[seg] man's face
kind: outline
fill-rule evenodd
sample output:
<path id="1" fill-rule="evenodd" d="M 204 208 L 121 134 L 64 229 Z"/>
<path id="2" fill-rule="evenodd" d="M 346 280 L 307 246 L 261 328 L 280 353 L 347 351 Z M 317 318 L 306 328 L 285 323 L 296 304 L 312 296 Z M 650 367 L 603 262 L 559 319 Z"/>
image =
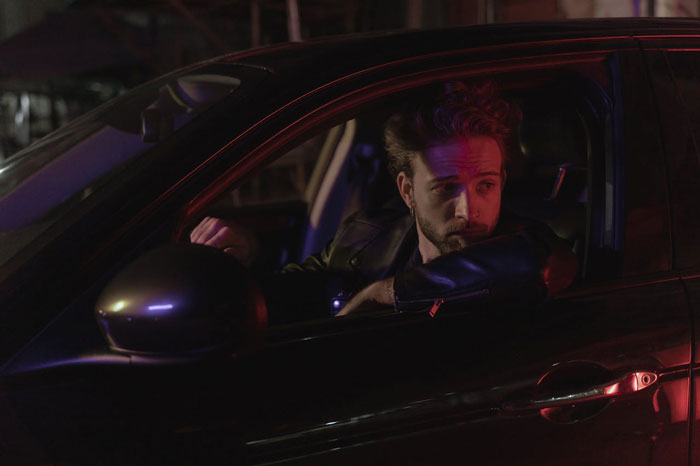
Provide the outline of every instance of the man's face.
<path id="1" fill-rule="evenodd" d="M 440 255 L 461 249 L 491 235 L 498 222 L 501 203 L 501 193 L 504 181 L 501 150 L 497 142 L 489 136 L 475 136 L 477 137 L 460 138 L 426 150 L 422 156 L 413 158 L 414 175 L 412 180 L 398 178 L 399 188 L 407 204 L 414 204 L 419 237 L 419 248 L 424 261 L 429 261 Z"/>

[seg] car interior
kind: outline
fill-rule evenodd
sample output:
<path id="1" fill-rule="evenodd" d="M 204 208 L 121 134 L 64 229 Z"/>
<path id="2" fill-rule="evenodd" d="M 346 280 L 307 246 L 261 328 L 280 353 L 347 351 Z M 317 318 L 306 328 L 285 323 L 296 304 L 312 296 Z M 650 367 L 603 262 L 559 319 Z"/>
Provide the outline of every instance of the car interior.
<path id="1" fill-rule="evenodd" d="M 260 242 L 259 255 L 254 267 L 260 271 L 278 270 L 289 262 L 303 262 L 304 258 L 323 249 L 331 240 L 342 221 L 355 211 L 389 207 L 408 211 L 398 195 L 395 182 L 388 174 L 383 138 L 384 123 L 401 103 L 418 91 L 414 90 L 383 98 L 355 112 L 339 124 L 319 131 L 231 189 L 208 207 L 204 215 L 233 221 L 251 230 Z M 547 223 L 557 235 L 568 241 L 579 262 L 579 282 L 585 279 L 593 241 L 591 227 L 600 213 L 592 199 L 592 192 L 603 188 L 592 185 L 592 171 L 597 170 L 595 160 L 608 157 L 604 136 L 612 123 L 607 71 L 601 65 L 588 63 L 577 67 L 537 70 L 528 75 L 511 73 L 493 77 L 505 96 L 519 105 L 523 115 L 507 165 L 507 180 L 504 190 L 502 207 L 519 215 Z"/>

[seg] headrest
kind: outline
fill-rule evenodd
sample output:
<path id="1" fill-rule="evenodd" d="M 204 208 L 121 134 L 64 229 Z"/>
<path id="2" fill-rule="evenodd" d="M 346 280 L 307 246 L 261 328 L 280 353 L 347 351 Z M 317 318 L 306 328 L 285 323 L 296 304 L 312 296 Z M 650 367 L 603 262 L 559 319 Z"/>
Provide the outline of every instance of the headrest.
<path id="1" fill-rule="evenodd" d="M 585 168 L 591 145 L 588 128 L 575 99 L 556 91 L 540 91 L 527 97 L 521 105 L 523 116 L 518 134 L 521 151 L 526 160 L 537 165 L 570 165 Z"/>

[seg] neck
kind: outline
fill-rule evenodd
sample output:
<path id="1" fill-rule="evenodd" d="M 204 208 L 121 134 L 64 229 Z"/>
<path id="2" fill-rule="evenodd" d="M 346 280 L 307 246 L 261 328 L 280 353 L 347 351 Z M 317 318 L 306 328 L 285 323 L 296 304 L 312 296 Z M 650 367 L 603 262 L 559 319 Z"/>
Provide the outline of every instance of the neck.
<path id="1" fill-rule="evenodd" d="M 418 247 L 423 263 L 427 263 L 440 256 L 440 252 L 438 248 L 424 235 L 420 227 L 416 221 L 416 226 L 418 237 Z"/>

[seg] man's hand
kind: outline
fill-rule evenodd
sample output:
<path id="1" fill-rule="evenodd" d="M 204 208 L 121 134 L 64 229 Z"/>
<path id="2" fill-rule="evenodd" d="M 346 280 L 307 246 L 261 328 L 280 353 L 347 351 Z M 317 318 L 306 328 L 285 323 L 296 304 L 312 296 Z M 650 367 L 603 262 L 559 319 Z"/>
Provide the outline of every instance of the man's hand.
<path id="1" fill-rule="evenodd" d="M 363 289 L 350 300 L 336 316 L 345 316 L 351 314 L 358 314 L 383 308 L 394 306 L 394 293 L 393 288 L 394 278 L 391 277 L 386 279 L 373 283 Z"/>
<path id="2" fill-rule="evenodd" d="M 253 262 L 257 255 L 258 243 L 256 239 L 248 230 L 233 222 L 210 217 L 206 217 L 193 230 L 190 234 L 190 241 L 193 243 L 206 245 L 218 248 L 231 255 L 241 262 L 244 266 L 249 267 Z"/>

